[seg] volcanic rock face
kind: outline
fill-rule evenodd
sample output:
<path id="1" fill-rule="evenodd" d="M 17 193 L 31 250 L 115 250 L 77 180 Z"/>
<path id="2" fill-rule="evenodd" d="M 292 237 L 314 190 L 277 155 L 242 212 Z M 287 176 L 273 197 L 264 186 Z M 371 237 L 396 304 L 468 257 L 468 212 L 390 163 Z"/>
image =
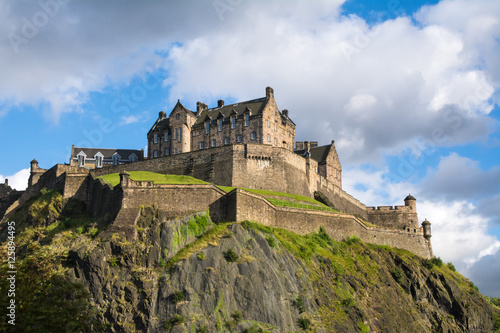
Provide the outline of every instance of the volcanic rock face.
<path id="1" fill-rule="evenodd" d="M 77 318 L 96 330 L 114 332 L 295 332 L 307 330 L 319 332 L 492 332 L 500 311 L 487 303 L 474 286 L 449 266 L 437 261 L 425 260 L 406 251 L 361 243 L 357 237 L 352 237 L 343 242 L 335 242 L 322 230 L 306 236 L 300 236 L 282 229 L 274 229 L 250 222 L 214 225 L 205 213 L 185 217 L 169 216 L 153 207 L 143 207 L 137 225 L 138 239 L 132 242 L 101 232 L 99 223 L 73 228 L 68 216 L 51 215 L 51 224 L 39 220 L 39 229 L 28 214 L 18 214 L 21 255 L 43 249 L 65 254 L 64 273 L 68 281 L 81 283 L 87 292 L 87 314 Z M 48 327 L 45 331 L 78 326 L 62 322 L 60 327 Z M 38 324 L 37 331 L 43 332 L 43 324 Z M 58 255 L 47 259 L 57 261 Z M 30 222 L 23 227 L 22 219 Z"/>

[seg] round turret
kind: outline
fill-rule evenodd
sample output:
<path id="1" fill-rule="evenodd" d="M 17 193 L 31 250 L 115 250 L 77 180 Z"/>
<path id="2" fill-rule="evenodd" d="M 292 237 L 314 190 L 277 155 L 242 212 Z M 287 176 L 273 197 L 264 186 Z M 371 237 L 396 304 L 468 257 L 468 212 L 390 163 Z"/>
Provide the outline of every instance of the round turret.
<path id="1" fill-rule="evenodd" d="M 416 199 L 410 194 L 404 199 L 405 205 L 411 207 L 416 213 Z"/>
<path id="2" fill-rule="evenodd" d="M 431 224 L 426 218 L 422 223 L 422 225 L 424 233 L 424 237 L 429 240 L 431 237 Z"/>

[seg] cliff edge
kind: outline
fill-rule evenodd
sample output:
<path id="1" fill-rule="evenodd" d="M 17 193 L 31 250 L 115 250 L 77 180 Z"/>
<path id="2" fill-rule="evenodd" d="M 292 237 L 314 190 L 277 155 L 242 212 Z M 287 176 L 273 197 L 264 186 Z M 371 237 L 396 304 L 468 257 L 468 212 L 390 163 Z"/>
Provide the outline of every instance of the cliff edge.
<path id="1" fill-rule="evenodd" d="M 206 212 L 195 212 L 187 216 L 178 216 L 164 212 L 156 206 L 146 206 L 129 213 L 137 219 L 137 240 L 127 241 L 116 234 L 104 232 L 109 222 L 105 216 L 88 217 L 81 202 L 76 200 L 64 201 L 59 191 L 43 191 L 42 195 L 28 201 L 11 216 L 10 222 L 15 221 L 16 243 L 16 326 L 7 324 L 6 312 L 1 312 L 0 330 L 46 332 L 59 331 L 160 332 L 493 332 L 500 327 L 500 310 L 490 305 L 471 283 L 448 265 L 436 260 L 425 260 L 405 250 L 362 243 L 355 235 L 341 242 L 332 240 L 322 228 L 304 236 L 282 229 L 268 227 L 252 222 L 214 224 Z M 8 220 L 0 224 L 0 237 L 2 256 L 8 249 Z M 5 292 L 0 297 L 0 307 L 5 309 L 9 300 Z M 0 276 L 5 277 L 9 268 L 2 261 Z M 7 280 L 0 279 L 0 290 L 8 290 Z"/>

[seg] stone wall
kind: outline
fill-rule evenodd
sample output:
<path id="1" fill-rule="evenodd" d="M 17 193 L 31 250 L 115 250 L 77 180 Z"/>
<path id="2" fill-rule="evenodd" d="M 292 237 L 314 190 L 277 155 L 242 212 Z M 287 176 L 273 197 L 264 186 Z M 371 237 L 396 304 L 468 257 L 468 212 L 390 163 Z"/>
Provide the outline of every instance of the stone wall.
<path id="1" fill-rule="evenodd" d="M 381 206 L 377 207 L 367 207 L 367 211 L 369 222 L 383 227 L 390 228 L 405 230 L 406 229 L 414 229 L 418 228 L 418 219 L 416 211 L 412 210 L 410 206 Z"/>
<path id="2" fill-rule="evenodd" d="M 254 220 L 266 225 L 283 228 L 299 234 L 305 234 L 318 230 L 320 226 L 323 226 L 331 237 L 338 241 L 342 240 L 350 236 L 356 235 L 366 242 L 406 249 L 416 254 L 425 258 L 432 258 L 432 250 L 430 246 L 430 241 L 424 238 L 423 228 L 413 229 L 409 232 L 405 230 L 390 230 L 379 227 L 369 227 L 364 224 L 356 217 L 352 215 L 318 211 L 303 210 L 287 207 L 280 207 L 274 206 L 263 197 L 241 190 L 231 192 L 233 199 L 237 204 L 237 211 L 235 221 L 240 222 L 246 220 Z"/>
<path id="3" fill-rule="evenodd" d="M 358 215 L 367 220 L 366 206 L 329 181 L 324 177 L 318 174 L 318 163 L 313 159 L 300 156 L 285 148 L 259 144 L 244 144 L 224 146 L 136 162 L 125 165 L 114 166 L 103 169 L 90 170 L 93 175 L 98 176 L 110 173 L 117 173 L 125 171 L 148 171 L 166 174 L 188 175 L 219 185 L 257 189 L 263 189 L 313 197 L 315 191 L 321 191 L 328 197 L 338 210 Z"/>
<path id="4" fill-rule="evenodd" d="M 122 208 L 134 208 L 144 206 L 157 205 L 158 208 L 172 215 L 182 216 L 197 212 L 210 210 L 212 218 L 218 221 L 224 219 L 226 212 L 221 212 L 222 205 L 216 206 L 214 204 L 227 194 L 217 187 L 211 184 L 205 185 L 201 184 L 183 185 L 155 185 L 154 182 L 140 182 L 129 179 L 122 179 L 121 186 L 123 193 Z"/>

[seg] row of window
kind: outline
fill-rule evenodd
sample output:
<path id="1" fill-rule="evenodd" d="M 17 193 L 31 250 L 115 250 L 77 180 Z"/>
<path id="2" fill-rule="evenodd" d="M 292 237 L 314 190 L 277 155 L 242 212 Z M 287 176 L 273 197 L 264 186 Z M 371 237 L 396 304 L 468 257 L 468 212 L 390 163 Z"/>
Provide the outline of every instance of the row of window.
<path id="1" fill-rule="evenodd" d="M 174 135 L 174 140 L 178 140 L 178 142 L 182 142 L 182 128 L 178 128 L 180 129 L 176 129 L 173 131 Z M 165 132 L 164 135 L 164 141 L 167 142 L 168 142 L 169 138 L 169 136 L 168 132 Z M 153 140 L 155 144 L 158 143 L 158 133 L 156 133 L 154 134 L 154 138 Z"/>
<path id="2" fill-rule="evenodd" d="M 218 118 L 217 121 L 218 130 L 219 132 L 223 131 L 223 126 L 224 118 Z M 205 132 L 206 134 L 210 134 L 210 125 L 211 121 L 206 119 L 205 124 Z M 236 128 L 236 123 L 237 117 L 235 116 L 231 116 L 231 128 L 234 129 Z M 245 114 L 244 116 L 244 120 L 245 126 L 249 127 L 249 114 Z"/>
<path id="3" fill-rule="evenodd" d="M 97 168 L 101 168 L 103 165 L 103 157 L 99 155 L 96 155 L 94 159 L 96 169 Z M 84 167 L 85 165 L 85 156 L 83 155 L 78 155 L 77 158 L 79 167 Z M 120 160 L 118 155 L 113 155 L 112 158 L 112 164 L 114 165 L 118 165 Z M 130 156 L 129 161 L 130 162 L 135 162 L 138 160 L 137 156 L 134 154 Z"/>

